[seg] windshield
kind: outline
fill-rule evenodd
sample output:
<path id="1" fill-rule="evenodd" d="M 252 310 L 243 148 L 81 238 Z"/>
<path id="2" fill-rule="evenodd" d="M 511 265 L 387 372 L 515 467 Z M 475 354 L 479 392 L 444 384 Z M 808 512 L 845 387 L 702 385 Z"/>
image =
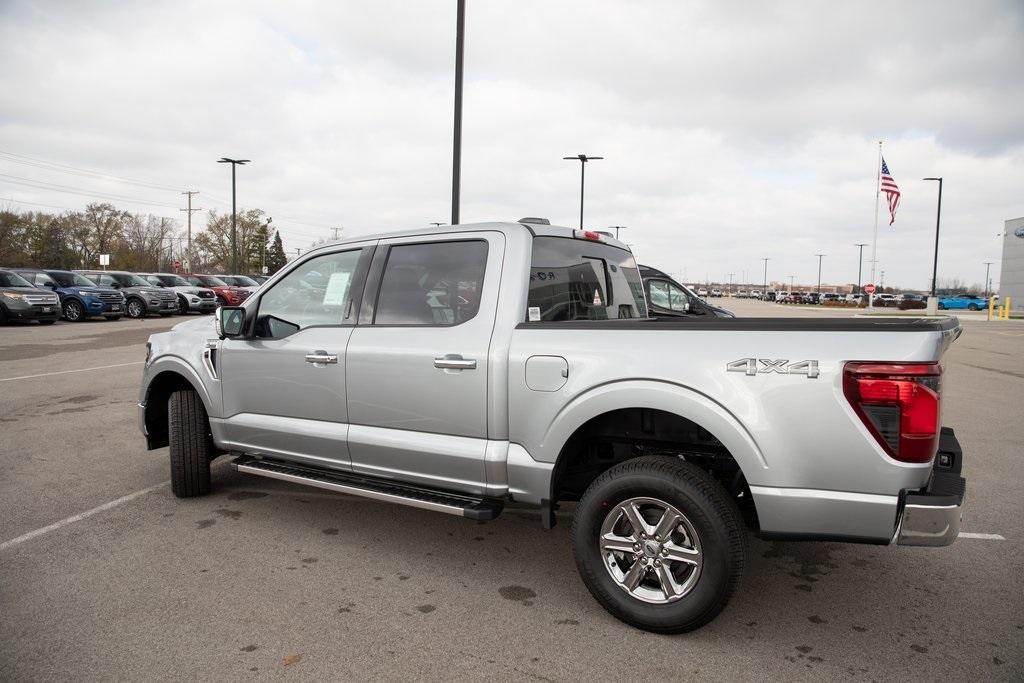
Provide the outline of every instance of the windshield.
<path id="1" fill-rule="evenodd" d="M 33 287 L 29 282 L 16 273 L 8 272 L 0 272 L 0 287 Z"/>
<path id="2" fill-rule="evenodd" d="M 168 287 L 189 286 L 190 283 L 180 276 L 172 275 L 150 275 L 149 278 L 154 284 L 159 283 Z"/>
<path id="3" fill-rule="evenodd" d="M 143 286 L 147 287 L 151 286 L 149 282 L 137 275 L 131 274 L 113 274 L 112 278 L 124 287 L 134 287 Z"/>
<path id="4" fill-rule="evenodd" d="M 222 276 L 222 279 L 229 283 L 228 284 L 241 287 L 248 287 L 259 286 L 256 282 L 250 278 L 245 276 Z"/>
<path id="5" fill-rule="evenodd" d="M 208 287 L 224 287 L 228 285 L 219 278 L 207 275 L 194 275 L 187 278 L 189 283 L 195 286 Z"/>
<path id="6" fill-rule="evenodd" d="M 48 274 L 62 287 L 70 287 L 74 286 L 81 287 L 96 287 L 97 285 L 92 281 L 81 275 L 76 273 L 49 271 Z"/>

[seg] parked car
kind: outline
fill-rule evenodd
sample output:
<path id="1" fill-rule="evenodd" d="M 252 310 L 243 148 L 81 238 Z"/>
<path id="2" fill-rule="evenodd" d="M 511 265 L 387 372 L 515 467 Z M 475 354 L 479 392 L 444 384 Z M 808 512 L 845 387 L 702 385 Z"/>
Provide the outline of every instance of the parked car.
<path id="1" fill-rule="evenodd" d="M 706 298 L 709 294 L 708 289 L 704 287 L 700 287 L 697 291 L 698 296 L 702 298 Z"/>
<path id="2" fill-rule="evenodd" d="M 0 325 L 12 320 L 27 321 L 36 320 L 43 325 L 50 325 L 61 317 L 61 309 L 59 298 L 56 293 L 41 291 L 16 272 L 8 270 L 0 270 Z"/>
<path id="3" fill-rule="evenodd" d="M 89 317 L 103 317 L 109 320 L 119 320 L 125 313 L 125 296 L 117 290 L 110 287 L 100 287 L 84 276 L 70 271 L 28 268 L 11 269 L 38 288 L 50 289 L 58 295 L 62 308 L 63 317 L 70 322 L 80 322 Z"/>
<path id="4" fill-rule="evenodd" d="M 752 289 L 749 294 L 750 298 L 759 299 L 761 298 L 761 291 L 756 289 Z"/>
<path id="5" fill-rule="evenodd" d="M 177 311 L 177 299 L 175 293 L 155 287 L 139 275 L 122 271 L 100 271 L 76 270 L 75 272 L 85 276 L 100 286 L 105 286 L 120 290 L 125 297 L 125 311 L 129 317 L 139 319 L 151 314 L 169 317 Z"/>
<path id="6" fill-rule="evenodd" d="M 802 292 L 794 291 L 790 292 L 786 299 L 786 303 L 792 303 L 797 304 L 804 303 L 804 295 Z"/>
<path id="7" fill-rule="evenodd" d="M 171 273 L 147 273 L 149 274 L 139 274 L 154 286 L 161 287 L 174 292 L 177 298 L 177 312 L 181 315 L 185 315 L 192 311 L 203 313 L 211 313 L 216 307 L 216 293 L 211 288 L 194 286 L 177 274 Z"/>
<path id="8" fill-rule="evenodd" d="M 216 276 L 204 274 L 185 274 L 184 278 L 190 284 L 197 287 L 209 288 L 215 293 L 216 305 L 221 306 L 235 306 L 241 304 L 250 294 L 249 290 L 230 285 Z"/>
<path id="9" fill-rule="evenodd" d="M 724 318 L 735 318 L 734 314 L 726 309 L 713 305 L 702 299 L 688 287 L 679 283 L 664 272 L 648 266 L 638 266 L 647 300 L 650 305 L 649 313 L 654 317 L 671 318 L 707 315 Z"/>
<path id="10" fill-rule="evenodd" d="M 843 296 L 837 293 L 823 293 L 820 298 L 820 303 L 833 302 L 838 302 L 844 300 Z"/>
<path id="11" fill-rule="evenodd" d="M 976 311 L 986 309 L 988 305 L 987 300 L 980 296 L 965 294 L 940 297 L 938 301 L 938 309 L 943 310 L 965 310 Z"/>
<path id="12" fill-rule="evenodd" d="M 748 295 L 747 290 L 743 289 L 739 289 L 736 294 L 737 298 L 747 298 Z"/>
<path id="13" fill-rule="evenodd" d="M 230 286 L 238 287 L 246 290 L 251 293 L 256 291 L 260 286 L 258 282 L 248 276 L 238 275 L 219 275 L 218 278 Z"/>
<path id="14" fill-rule="evenodd" d="M 261 285 L 270 279 L 270 277 L 265 275 L 254 275 L 249 277 L 260 285 Z"/>
<path id="15" fill-rule="evenodd" d="M 722 294 L 721 290 L 717 288 L 713 288 L 709 294 L 713 297 L 720 297 L 723 295 Z"/>
<path id="16" fill-rule="evenodd" d="M 820 301 L 820 294 L 817 292 L 808 292 L 803 294 L 803 303 L 811 305 L 817 305 Z"/>
<path id="17" fill-rule="evenodd" d="M 649 318 L 639 271 L 626 245 L 593 232 L 539 224 L 489 223 L 402 232 L 330 243 L 301 255 L 242 306 L 220 308 L 213 320 L 194 319 L 150 337 L 138 398 L 140 424 L 149 450 L 168 447 L 172 492 L 182 498 L 210 493 L 212 460 L 228 453 L 237 472 L 485 521 L 497 518 L 508 501 L 535 508 L 544 527 L 554 526 L 559 503 L 575 501 L 570 544 L 583 583 L 601 606 L 626 623 L 663 634 L 696 630 L 721 612 L 739 585 L 748 554 L 748 527 L 766 538 L 932 546 L 950 545 L 959 535 L 966 485 L 961 473 L 963 454 L 952 429 L 942 426 L 942 356 L 962 331 L 956 319 L 795 318 L 660 320 Z M 372 516 L 352 520 L 354 536 L 374 533 Z M 295 548 L 313 527 L 294 523 L 290 532 Z M 398 547 L 408 539 L 394 535 L 374 542 Z M 534 563 L 555 565 L 544 554 L 528 557 Z M 259 534 L 259 524 L 236 533 Z M 767 357 L 740 357 L 761 350 Z"/>
<path id="18" fill-rule="evenodd" d="M 854 302 L 858 304 L 866 299 L 866 295 L 862 293 L 851 293 L 845 295 L 845 299 L 849 302 Z"/>

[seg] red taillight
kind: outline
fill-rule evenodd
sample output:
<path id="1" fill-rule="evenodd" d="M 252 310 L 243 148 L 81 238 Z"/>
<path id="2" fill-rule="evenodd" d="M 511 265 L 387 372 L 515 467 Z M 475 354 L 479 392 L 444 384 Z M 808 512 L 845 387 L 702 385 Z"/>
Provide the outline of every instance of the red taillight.
<path id="1" fill-rule="evenodd" d="M 844 394 L 864 424 L 890 456 L 904 462 L 922 463 L 930 461 L 936 453 L 940 428 L 940 389 L 941 367 L 936 363 L 911 363 L 907 364 L 862 362 L 851 362 L 846 364 L 844 371 Z"/>

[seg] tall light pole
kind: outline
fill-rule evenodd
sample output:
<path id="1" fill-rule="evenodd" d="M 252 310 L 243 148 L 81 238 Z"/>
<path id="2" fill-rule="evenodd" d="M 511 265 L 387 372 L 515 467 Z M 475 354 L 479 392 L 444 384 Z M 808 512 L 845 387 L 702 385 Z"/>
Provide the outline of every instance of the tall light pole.
<path id="1" fill-rule="evenodd" d="M 250 163 L 249 159 L 233 159 L 222 157 L 217 163 L 227 163 L 231 164 L 232 174 L 232 207 L 231 230 L 231 249 L 232 253 L 231 266 L 232 273 L 238 274 L 238 256 L 237 243 L 236 220 L 236 166 Z"/>
<path id="2" fill-rule="evenodd" d="M 622 229 L 627 229 L 627 226 L 609 226 L 609 229 L 614 229 L 615 231 L 615 239 L 619 241 L 619 231 Z"/>
<path id="3" fill-rule="evenodd" d="M 583 230 L 584 200 L 585 168 L 586 162 L 593 160 L 600 160 L 604 157 L 596 156 L 588 156 L 584 154 L 578 154 L 580 155 L 563 157 L 563 160 L 567 160 L 580 161 L 581 165 L 581 179 L 580 202 L 580 229 Z"/>
<path id="4" fill-rule="evenodd" d="M 859 247 L 858 269 L 857 288 L 857 292 L 859 293 L 861 289 L 862 274 L 863 250 L 864 246 L 867 246 L 867 243 L 858 243 L 853 246 Z"/>
<path id="5" fill-rule="evenodd" d="M 821 279 L 822 259 L 827 254 L 815 254 L 818 258 L 819 262 L 818 267 L 818 271 L 817 292 L 820 296 L 821 283 Z"/>
<path id="6" fill-rule="evenodd" d="M 795 275 L 791 275 L 789 276 L 791 284 L 790 287 L 790 292 L 792 292 L 794 288 L 794 281 Z"/>
<path id="7" fill-rule="evenodd" d="M 762 297 L 766 296 L 767 292 L 767 262 L 771 259 L 768 257 L 764 257 L 761 259 L 764 263 L 764 281 L 762 293 Z"/>
<path id="8" fill-rule="evenodd" d="M 985 286 L 985 295 L 986 301 L 989 297 L 989 288 L 990 290 L 989 284 L 990 280 L 989 279 L 990 267 L 992 264 L 992 262 L 985 262 L 986 267 Z"/>
<path id="9" fill-rule="evenodd" d="M 942 177 L 929 177 L 923 179 L 927 181 L 938 181 L 939 185 L 937 205 L 935 244 L 933 266 L 933 273 L 931 291 L 931 297 L 935 299 L 936 295 L 937 265 L 939 241 L 939 236 L 941 213 L 941 205 L 943 181 Z"/>
<path id="10" fill-rule="evenodd" d="M 451 225 L 458 225 L 460 220 L 461 148 L 462 116 L 462 104 L 464 53 L 465 0 L 457 0 L 456 55 L 455 74 L 454 109 L 453 155 L 452 191 Z"/>

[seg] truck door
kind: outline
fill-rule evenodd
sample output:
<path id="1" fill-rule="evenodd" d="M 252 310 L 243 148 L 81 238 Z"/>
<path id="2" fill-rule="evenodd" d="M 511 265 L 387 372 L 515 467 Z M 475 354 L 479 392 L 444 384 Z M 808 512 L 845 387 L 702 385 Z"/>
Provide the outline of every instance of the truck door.
<path id="1" fill-rule="evenodd" d="M 495 232 L 468 232 L 439 239 L 421 237 L 381 240 L 369 275 L 358 327 L 353 330 L 346 356 L 350 454 L 354 471 L 364 474 L 405 480 L 454 491 L 482 494 L 485 484 L 484 462 L 487 434 L 488 356 L 496 312 L 505 236 Z"/>
<path id="2" fill-rule="evenodd" d="M 346 443 L 348 418 L 345 396 L 345 350 L 356 319 L 353 295 L 356 301 L 372 257 L 372 247 L 346 247 L 306 260 L 265 291 L 260 291 L 259 300 L 246 306 L 250 311 L 256 307 L 254 337 L 242 339 L 225 339 L 220 345 L 219 371 L 223 394 L 225 435 L 237 450 L 306 461 L 312 464 L 348 469 L 349 457 Z"/>

